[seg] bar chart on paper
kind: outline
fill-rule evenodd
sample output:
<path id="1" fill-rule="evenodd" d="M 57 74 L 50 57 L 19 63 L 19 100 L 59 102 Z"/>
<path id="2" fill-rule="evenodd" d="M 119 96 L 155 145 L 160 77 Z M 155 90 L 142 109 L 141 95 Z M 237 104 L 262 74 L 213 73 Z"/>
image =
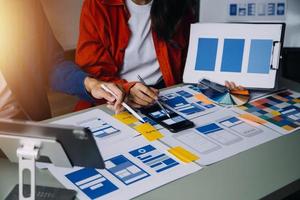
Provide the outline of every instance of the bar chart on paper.
<path id="1" fill-rule="evenodd" d="M 217 23 L 213 24 L 205 23 L 192 24 L 188 55 L 185 68 L 184 79 L 184 83 L 195 83 L 204 78 L 223 85 L 226 80 L 233 81 L 246 87 L 253 88 L 273 88 L 275 84 L 276 73 L 279 65 L 281 46 L 281 40 L 283 25 L 279 24 L 233 24 Z"/>

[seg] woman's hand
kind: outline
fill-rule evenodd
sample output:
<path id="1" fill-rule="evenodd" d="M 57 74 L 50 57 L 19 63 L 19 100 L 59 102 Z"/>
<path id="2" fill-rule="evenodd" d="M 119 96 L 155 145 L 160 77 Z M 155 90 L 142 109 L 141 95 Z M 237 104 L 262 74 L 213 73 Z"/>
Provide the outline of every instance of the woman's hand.
<path id="1" fill-rule="evenodd" d="M 146 86 L 141 83 L 138 82 L 131 88 L 129 93 L 130 93 L 128 98 L 129 102 L 128 101 L 129 105 L 130 105 L 136 108 L 139 108 L 147 106 L 152 105 L 158 97 L 159 92 L 157 89 L 149 87 Z"/>
<path id="2" fill-rule="evenodd" d="M 245 88 L 244 87 L 239 85 L 240 86 L 235 86 L 237 85 L 233 82 L 225 81 L 225 85 L 228 89 L 233 90 L 245 90 Z"/>
<path id="3" fill-rule="evenodd" d="M 93 97 L 97 99 L 106 99 L 109 108 L 115 110 L 116 113 L 120 112 L 124 110 L 122 103 L 123 102 L 125 97 L 125 93 L 122 88 L 117 85 L 117 84 L 109 82 L 103 82 L 96 79 L 90 77 L 86 77 L 84 81 L 84 85 L 86 89 L 92 96 Z M 116 96 L 115 97 L 111 94 L 110 93 L 105 91 L 100 85 L 105 84 L 107 88 L 111 90 Z"/>

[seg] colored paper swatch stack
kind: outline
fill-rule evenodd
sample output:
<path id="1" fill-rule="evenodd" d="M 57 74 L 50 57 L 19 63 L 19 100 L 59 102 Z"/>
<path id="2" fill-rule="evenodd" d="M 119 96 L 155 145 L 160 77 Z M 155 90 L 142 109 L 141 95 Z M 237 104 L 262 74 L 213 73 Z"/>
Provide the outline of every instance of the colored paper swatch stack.
<path id="1" fill-rule="evenodd" d="M 199 91 L 205 95 L 210 99 L 216 103 L 218 104 L 225 105 L 242 105 L 248 102 L 250 97 L 250 94 L 248 90 L 230 90 L 224 86 L 221 85 L 210 81 L 205 79 L 204 79 L 199 82 L 198 87 L 198 91 Z"/>

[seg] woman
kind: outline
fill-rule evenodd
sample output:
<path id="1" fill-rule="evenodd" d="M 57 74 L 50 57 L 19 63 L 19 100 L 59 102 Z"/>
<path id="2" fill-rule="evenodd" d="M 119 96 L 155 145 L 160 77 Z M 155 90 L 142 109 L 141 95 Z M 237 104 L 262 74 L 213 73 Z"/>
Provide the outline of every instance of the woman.
<path id="1" fill-rule="evenodd" d="M 195 20 L 190 0 L 85 0 L 82 9 L 80 27 L 80 35 L 76 55 L 76 61 L 79 66 L 98 80 L 115 83 L 125 90 L 128 95 L 128 103 L 137 108 L 152 104 L 157 97 L 159 88 L 171 86 L 182 82 L 182 77 L 187 51 L 190 24 Z M 93 105 L 82 101 L 78 104 L 77 109 L 83 109 Z M 150 87 L 138 82 L 137 75 L 140 75 Z"/>

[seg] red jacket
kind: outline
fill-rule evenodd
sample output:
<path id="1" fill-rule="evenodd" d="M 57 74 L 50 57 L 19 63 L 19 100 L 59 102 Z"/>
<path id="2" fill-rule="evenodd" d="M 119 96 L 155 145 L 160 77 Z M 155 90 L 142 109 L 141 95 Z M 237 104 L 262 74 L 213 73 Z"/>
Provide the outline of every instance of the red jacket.
<path id="1" fill-rule="evenodd" d="M 80 34 L 76 54 L 76 63 L 85 71 L 102 81 L 111 81 L 122 85 L 127 93 L 135 83 L 130 83 L 125 80 L 120 78 L 119 73 L 123 65 L 125 51 L 131 36 L 131 32 L 128 25 L 130 15 L 125 4 L 125 0 L 85 0 L 83 4 L 80 23 Z M 152 31 L 153 39 L 158 61 L 166 86 L 170 86 L 176 84 L 181 83 L 183 74 L 187 51 L 189 35 L 190 25 L 193 21 L 192 13 L 183 19 L 176 32 L 171 42 L 167 42 L 159 38 L 154 30 Z M 92 104 L 82 101 L 77 105 L 77 109 L 81 109 L 93 106 Z"/>

